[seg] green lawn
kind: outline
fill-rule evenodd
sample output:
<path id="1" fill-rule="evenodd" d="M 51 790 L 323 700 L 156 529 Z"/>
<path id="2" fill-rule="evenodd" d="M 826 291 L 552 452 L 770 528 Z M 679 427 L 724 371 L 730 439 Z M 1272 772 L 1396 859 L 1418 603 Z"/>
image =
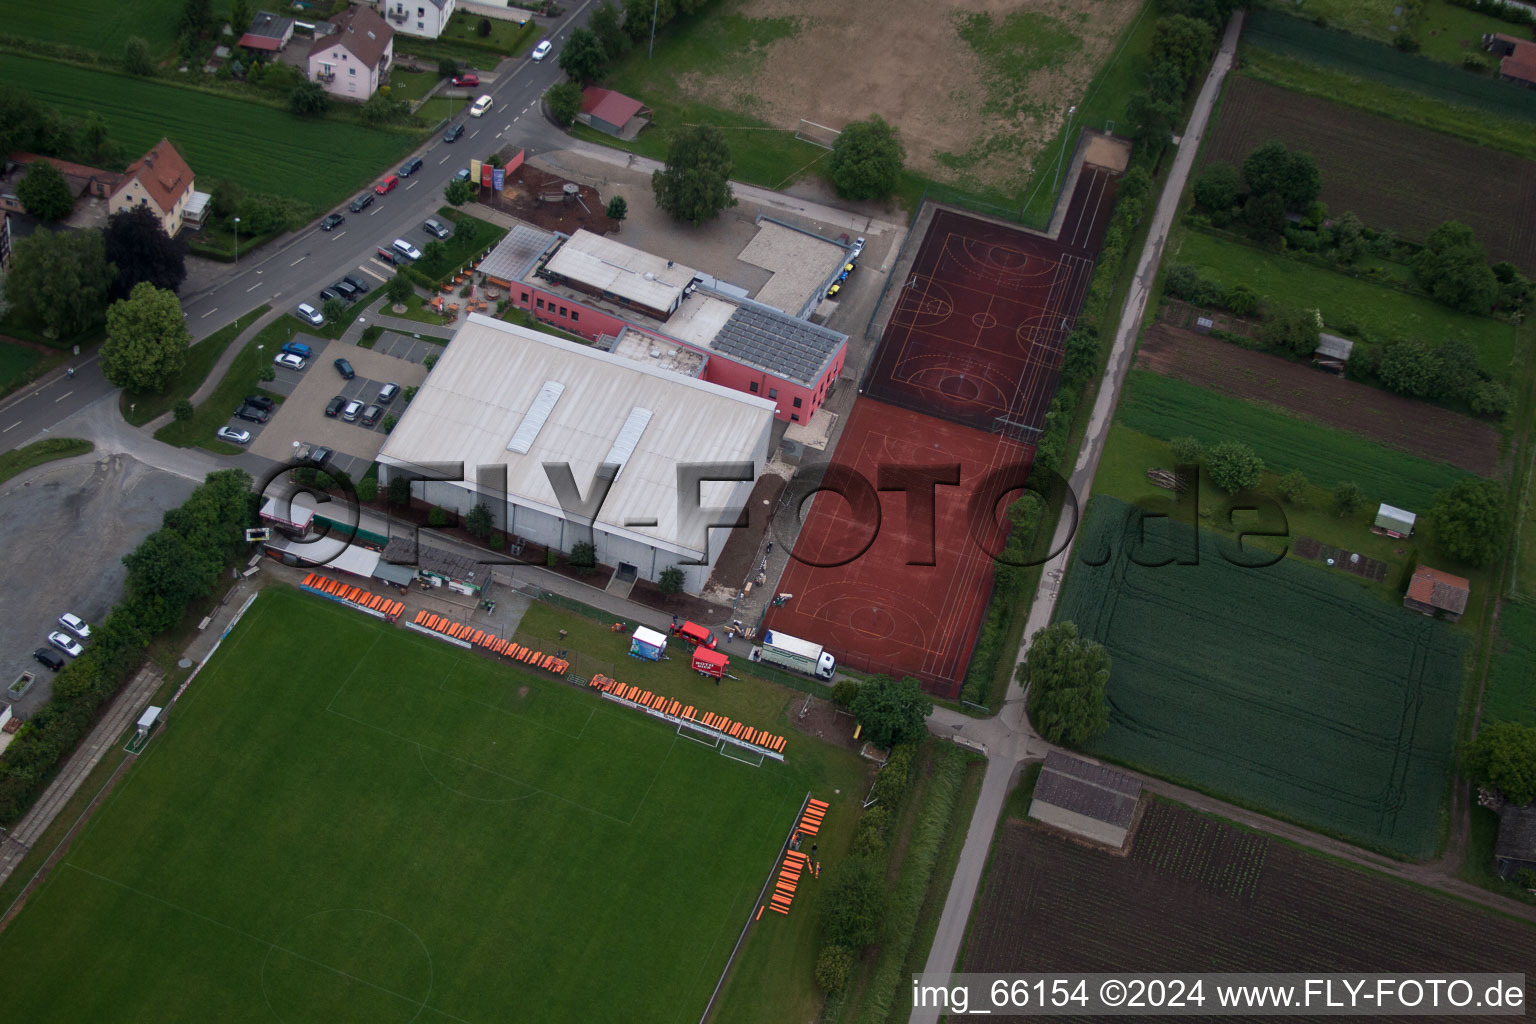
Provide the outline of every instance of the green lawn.
<path id="1" fill-rule="evenodd" d="M 1486 686 L 1482 715 L 1483 721 L 1513 721 L 1536 727 L 1536 606 L 1520 600 L 1506 600 L 1501 606 L 1492 647 L 1493 658 Z"/>
<path id="2" fill-rule="evenodd" d="M 7 394 L 34 378 L 36 371 L 44 356 L 34 348 L 6 340 L 0 339 L 0 395 Z"/>
<path id="3" fill-rule="evenodd" d="M 1287 560 L 1265 569 L 1239 568 L 1222 557 L 1218 537 L 1202 529 L 1197 549 L 1193 530 L 1163 520 L 1149 522 L 1139 543 L 1124 503 L 1097 496 L 1089 508 L 1056 614 L 1107 646 L 1115 662 L 1107 692 L 1111 710 L 1109 730 L 1089 745 L 1089 751 L 1378 849 L 1413 858 L 1431 857 L 1436 849 L 1464 674 L 1464 638 L 1450 626 L 1381 602 L 1341 574 Z M 1168 564 L 1177 557 L 1198 558 L 1197 564 Z"/>
<path id="4" fill-rule="evenodd" d="M 678 737 L 674 729 L 562 683 L 354 614 L 321 599 L 282 589 L 261 597 L 177 707 L 170 726 L 155 740 L 0 940 L 0 952 L 33 966 L 8 984 L 8 1011 L 20 1020 L 239 1019 L 411 1021 L 608 1020 L 619 1006 L 626 1021 L 688 1021 L 700 1014 L 807 790 L 831 797 L 814 756 L 755 768 Z M 846 792 L 832 813 L 850 816 Z"/>
<path id="5" fill-rule="evenodd" d="M 95 450 L 91 441 L 71 438 L 47 438 L 25 446 L 0 453 L 0 484 L 24 471 L 49 462 L 85 454 Z"/>
<path id="6" fill-rule="evenodd" d="M 151 81 L 8 54 L 0 64 L 0 84 L 25 88 L 40 100 L 80 116 L 94 110 L 103 116 L 112 138 L 136 157 L 163 137 L 169 137 L 202 183 L 226 176 L 253 192 L 281 194 L 323 208 L 339 202 L 414 147 L 418 136 L 378 130 L 336 121 L 304 119 L 279 109 Z"/>
<path id="7" fill-rule="evenodd" d="M 1414 31 L 1420 42 L 1422 55 L 1460 66 L 1467 55 L 1477 55 L 1494 68 L 1499 59 L 1482 50 L 1482 36 L 1487 33 L 1500 33 L 1529 39 L 1529 31 L 1492 16 L 1452 5 L 1444 0 L 1420 0 L 1421 11 Z"/>
<path id="8" fill-rule="evenodd" d="M 389 86 L 391 99 L 413 102 L 425 96 L 441 80 L 435 72 L 412 72 L 397 68 L 391 71 Z"/>
<path id="9" fill-rule="evenodd" d="M 1394 34 L 1389 28 L 1396 23 L 1400 28 L 1407 27 L 1402 18 L 1394 16 L 1393 12 L 1400 0 L 1306 0 L 1304 11 L 1300 12 L 1306 17 L 1323 19 L 1329 27 L 1336 28 L 1383 42 L 1391 42 Z"/>
<path id="10" fill-rule="evenodd" d="M 126 37 L 139 36 L 148 42 L 152 53 L 158 56 L 170 50 L 178 35 L 177 23 L 184 4 L 181 0 L 73 0 L 65 4 L 54 0 L 11 0 L 6 5 L 5 34 L 96 50 L 113 60 L 121 58 Z"/>
<path id="11" fill-rule="evenodd" d="M 1414 337 L 1432 345 L 1449 338 L 1461 338 L 1475 347 L 1482 367 L 1498 378 L 1508 380 L 1514 369 L 1516 328 L 1490 318 L 1461 313 L 1434 302 L 1387 287 L 1199 231 L 1187 231 L 1167 260 L 1192 264 L 1227 288 L 1245 283 L 1268 302 L 1319 308 L 1329 329 L 1358 338 L 1362 331 L 1378 342 Z"/>
<path id="12" fill-rule="evenodd" d="M 218 359 L 233 340 L 259 318 L 270 310 L 270 306 L 265 304 L 236 319 L 190 347 L 184 367 L 162 394 L 131 394 L 125 391 L 120 394 L 120 406 L 125 420 L 135 426 L 140 426 L 171 410 L 178 401 L 189 398 L 204 381 Z"/>
<path id="13" fill-rule="evenodd" d="M 267 369 L 284 344 L 300 329 L 302 323 L 292 316 L 283 316 L 267 326 L 244 346 L 209 399 L 196 407 L 191 419 L 183 421 L 173 421 L 155 432 L 156 440 L 181 447 L 200 447 L 223 454 L 234 454 L 244 450 L 215 439 L 214 432 L 226 422 L 244 398 L 262 385 L 262 369 Z"/>
<path id="14" fill-rule="evenodd" d="M 1357 482 L 1371 502 L 1387 502 L 1407 509 L 1428 509 L 1434 494 L 1467 474 L 1447 464 L 1431 462 L 1375 443 L 1358 436 L 1315 424 L 1179 380 L 1142 370 L 1132 370 L 1120 404 L 1118 420 L 1130 429 L 1166 440 L 1183 436 L 1194 436 L 1208 446 L 1227 440 L 1239 440 L 1251 445 L 1270 470 L 1280 473 L 1299 470 L 1313 483 L 1329 488 L 1346 481 Z"/>
<path id="15" fill-rule="evenodd" d="M 458 11 L 453 14 L 440 36 L 440 40 L 452 43 L 468 43 L 509 55 L 515 55 L 530 43 L 533 37 L 539 34 L 541 29 L 536 20 L 519 25 L 509 21 L 495 18 L 483 19 L 464 11 Z M 482 36 L 479 31 L 482 20 L 488 21 L 492 30 L 488 36 Z"/>

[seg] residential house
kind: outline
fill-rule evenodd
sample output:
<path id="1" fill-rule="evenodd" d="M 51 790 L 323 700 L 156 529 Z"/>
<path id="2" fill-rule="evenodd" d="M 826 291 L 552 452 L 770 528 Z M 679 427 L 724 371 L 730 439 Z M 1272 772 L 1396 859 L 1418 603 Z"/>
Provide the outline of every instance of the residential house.
<path id="1" fill-rule="evenodd" d="M 108 199 L 122 181 L 124 175 L 58 159 L 25 152 L 12 154 L 5 162 L 4 171 L 0 176 L 0 210 L 16 213 L 25 212 L 15 192 L 16 185 L 26 174 L 32 163 L 41 160 L 50 163 L 61 173 L 69 187 L 72 195 L 77 201 L 84 197 Z"/>
<path id="2" fill-rule="evenodd" d="M 329 94 L 363 101 L 371 97 L 386 80 L 393 58 L 393 29 L 371 7 L 353 6 L 331 22 L 332 33 L 316 38 L 309 55 L 308 66 L 310 78 L 320 83 Z"/>
<path id="3" fill-rule="evenodd" d="M 455 9 L 455 0 L 379 0 L 381 12 L 397 30 L 405 34 L 432 39 L 438 38 L 447 25 Z"/>
<path id="4" fill-rule="evenodd" d="M 1497 75 L 1502 79 L 1530 88 L 1536 88 L 1536 43 L 1503 34 L 1488 34 L 1483 37 L 1484 49 L 1501 58 Z"/>
<path id="5" fill-rule="evenodd" d="M 174 237 L 187 223 L 198 224 L 210 198 L 206 193 L 197 193 L 194 188 L 194 175 L 187 163 L 167 139 L 163 137 L 152 149 L 127 169 L 122 183 L 112 195 L 109 202 L 109 213 L 114 214 L 138 206 L 147 206 L 159 216 L 167 235 Z"/>
<path id="6" fill-rule="evenodd" d="M 1119 849 L 1124 849 L 1133 822 L 1142 787 L 1139 781 L 1124 773 L 1052 750 L 1046 758 L 1035 787 L 1028 816 L 1076 835 Z"/>
<path id="7" fill-rule="evenodd" d="M 1499 810 L 1500 824 L 1494 852 L 1497 871 L 1501 878 L 1511 879 L 1522 870 L 1536 870 L 1536 803 L 1516 806 L 1507 802 Z"/>
<path id="8" fill-rule="evenodd" d="M 258 11 L 248 29 L 240 38 L 238 42 L 241 47 L 251 50 L 272 53 L 280 52 L 290 41 L 294 33 L 295 23 L 293 19 L 279 16 L 265 11 Z"/>
<path id="9" fill-rule="evenodd" d="M 1452 622 L 1458 621 L 1465 610 L 1469 597 L 1470 587 L 1469 580 L 1421 565 L 1415 570 L 1404 600 L 1404 607 L 1432 616 L 1440 613 Z"/>

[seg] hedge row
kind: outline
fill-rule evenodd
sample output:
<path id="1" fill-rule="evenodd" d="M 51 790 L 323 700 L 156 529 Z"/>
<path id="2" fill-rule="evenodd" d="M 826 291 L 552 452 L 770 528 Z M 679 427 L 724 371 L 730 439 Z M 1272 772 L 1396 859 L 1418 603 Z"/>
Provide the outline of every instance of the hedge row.
<path id="1" fill-rule="evenodd" d="M 210 594 L 223 572 L 245 549 L 243 530 L 255 520 L 257 506 L 250 476 L 241 470 L 221 470 L 210 475 L 181 506 L 164 514 L 163 526 L 123 559 L 128 567 L 125 597 L 93 632 L 85 652 L 56 675 L 51 700 L 19 730 L 0 760 L 0 820 L 9 826 L 25 814 L 70 753 L 93 727 L 99 711 L 140 668 L 150 644 L 161 634 L 177 625 L 193 602 Z"/>

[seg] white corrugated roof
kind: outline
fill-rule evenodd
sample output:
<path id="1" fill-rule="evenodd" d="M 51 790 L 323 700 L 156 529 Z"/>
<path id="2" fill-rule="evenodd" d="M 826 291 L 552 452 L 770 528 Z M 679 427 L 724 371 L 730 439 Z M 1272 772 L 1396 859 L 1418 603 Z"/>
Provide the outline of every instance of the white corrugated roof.
<path id="1" fill-rule="evenodd" d="M 768 400 L 658 369 L 512 324 L 473 313 L 454 337 L 389 436 L 378 458 L 383 463 L 409 467 L 462 461 L 472 481 L 479 466 L 506 465 L 508 492 L 518 504 L 563 516 L 542 464 L 568 462 L 580 493 L 588 494 L 597 466 L 618 456 L 624 464 L 597 518 L 602 529 L 682 553 L 698 553 L 699 533 L 679 526 L 677 514 L 677 465 L 686 462 L 750 461 L 761 468 L 775 404 Z M 525 454 L 508 450 L 508 442 L 550 380 L 565 387 Z M 705 507 L 726 505 L 732 486 L 706 483 L 700 502 Z M 624 525 L 654 519 L 657 525 Z"/>
<path id="2" fill-rule="evenodd" d="M 647 308 L 668 311 L 675 307 L 684 289 L 694 278 L 696 270 L 676 263 L 669 267 L 665 259 L 582 229 L 576 232 L 546 264 L 546 271 L 559 277 L 624 298 Z"/>

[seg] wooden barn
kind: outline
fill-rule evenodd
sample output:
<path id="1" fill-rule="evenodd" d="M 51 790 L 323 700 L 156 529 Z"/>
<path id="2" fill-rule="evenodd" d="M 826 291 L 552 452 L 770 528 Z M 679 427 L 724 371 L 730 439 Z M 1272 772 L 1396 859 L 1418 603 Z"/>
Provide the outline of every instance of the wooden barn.
<path id="1" fill-rule="evenodd" d="M 1030 817 L 1081 837 L 1119 849 L 1124 849 L 1133 822 L 1142 787 L 1139 781 L 1121 772 L 1052 750 L 1048 754 L 1036 785 L 1028 813 Z"/>

